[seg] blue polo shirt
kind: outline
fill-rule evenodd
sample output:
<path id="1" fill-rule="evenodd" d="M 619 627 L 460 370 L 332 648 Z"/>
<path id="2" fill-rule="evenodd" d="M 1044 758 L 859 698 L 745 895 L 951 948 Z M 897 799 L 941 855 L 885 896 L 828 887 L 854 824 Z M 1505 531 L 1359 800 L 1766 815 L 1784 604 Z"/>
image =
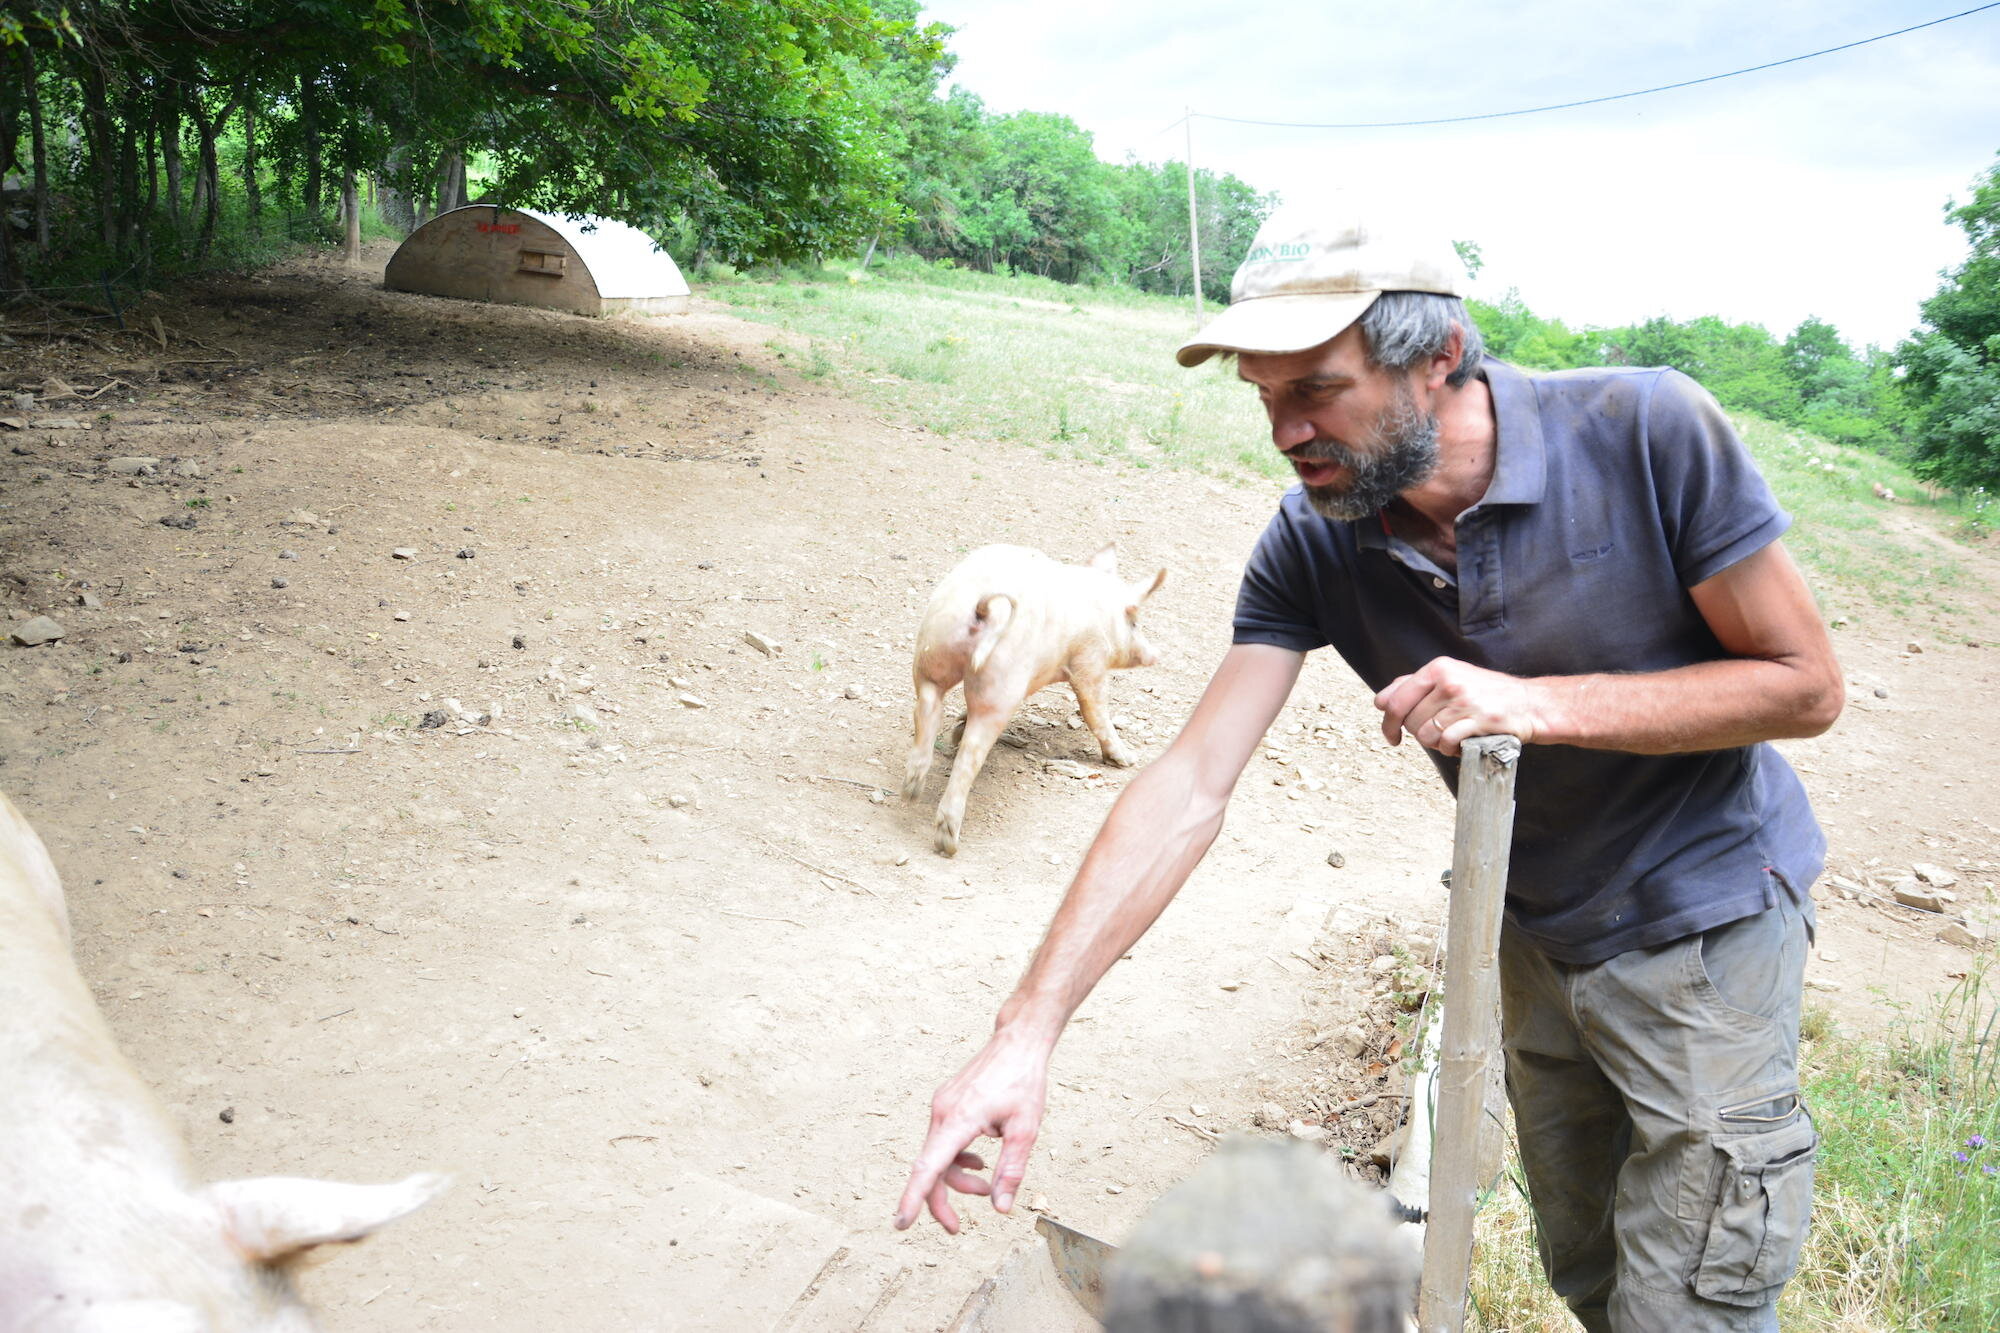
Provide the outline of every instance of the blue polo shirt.
<path id="1" fill-rule="evenodd" d="M 1584 370 L 1532 376 L 1489 359 L 1483 366 L 1498 426 L 1494 475 L 1482 500 L 1456 518 L 1457 571 L 1443 570 L 1389 531 L 1379 515 L 1351 523 L 1318 517 L 1298 486 L 1287 492 L 1245 569 L 1234 620 L 1234 640 L 1302 651 L 1332 645 L 1373 691 L 1443 655 L 1516 676 L 1654 672 L 1726 656 L 1686 591 L 1776 540 L 1790 524 L 1719 407 L 1695 382 L 1672 370 Z M 1823 866 L 1825 842 L 1796 773 L 1768 744 L 1701 753 L 1655 756 L 1532 744 L 1521 758 L 1506 910 L 1513 925 L 1557 960 L 1582 964 L 1681 938 L 1770 908 L 1785 894 L 1801 902 Z M 1458 762 L 1426 750 L 1455 790 Z"/>

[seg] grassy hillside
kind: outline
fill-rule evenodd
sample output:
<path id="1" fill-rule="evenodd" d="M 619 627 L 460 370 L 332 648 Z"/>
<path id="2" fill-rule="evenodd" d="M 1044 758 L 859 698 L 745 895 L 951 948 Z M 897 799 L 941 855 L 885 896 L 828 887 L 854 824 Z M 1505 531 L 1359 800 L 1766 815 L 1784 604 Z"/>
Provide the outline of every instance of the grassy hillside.
<path id="1" fill-rule="evenodd" d="M 703 288 L 752 317 L 787 331 L 770 345 L 808 378 L 837 380 L 846 391 L 899 412 L 937 434 L 1017 441 L 1056 455 L 1146 468 L 1166 465 L 1249 479 L 1289 477 L 1270 445 L 1262 412 L 1228 366 L 1214 362 L 1190 372 L 1175 364 L 1170 351 L 1194 327 L 1189 303 L 1118 290 L 1075 287 L 1031 277 L 1010 278 L 902 262 L 861 274 L 847 267 L 761 278 L 727 277 Z M 1958 612 L 1968 553 L 1948 536 L 1960 526 L 1955 505 L 1928 499 L 1908 471 L 1880 455 L 1832 444 L 1759 418 L 1737 416 L 1738 428 L 1797 523 L 1788 543 L 1810 573 L 1829 616 L 1857 616 L 1881 608 L 1926 620 Z M 1895 492 L 1894 503 L 1876 496 L 1877 485 Z"/>

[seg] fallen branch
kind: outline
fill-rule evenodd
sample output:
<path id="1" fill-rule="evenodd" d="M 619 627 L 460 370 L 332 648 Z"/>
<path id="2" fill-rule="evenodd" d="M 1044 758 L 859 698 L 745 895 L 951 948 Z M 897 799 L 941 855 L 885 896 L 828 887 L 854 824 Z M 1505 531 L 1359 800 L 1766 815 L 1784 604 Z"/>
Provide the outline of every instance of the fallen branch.
<path id="1" fill-rule="evenodd" d="M 753 834 L 768 847 L 798 864 L 819 874 L 845 883 L 870 896 L 878 896 L 872 889 L 856 880 L 832 870 L 817 865 L 793 854 L 769 840 Z"/>
<path id="2" fill-rule="evenodd" d="M 790 918 L 784 917 L 767 916 L 735 911 L 728 909 L 717 909 L 722 915 L 760 921 L 788 924 L 801 928 L 805 928 L 804 924 Z"/>

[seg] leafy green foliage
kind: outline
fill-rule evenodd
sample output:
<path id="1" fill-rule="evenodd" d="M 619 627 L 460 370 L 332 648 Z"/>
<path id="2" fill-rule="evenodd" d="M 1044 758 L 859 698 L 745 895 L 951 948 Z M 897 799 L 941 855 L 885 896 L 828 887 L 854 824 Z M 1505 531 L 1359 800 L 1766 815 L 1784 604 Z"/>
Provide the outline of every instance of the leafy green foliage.
<path id="1" fill-rule="evenodd" d="M 897 214 L 895 165 L 885 151 L 883 102 L 866 95 L 865 74 L 888 59 L 936 60 L 941 29 L 916 27 L 913 14 L 880 18 L 865 0 L 725 0 L 681 6 L 654 0 L 219 0 L 140 0 L 72 6 L 29 0 L 0 23 L 0 167 L 34 167 L 37 217 L 51 220 L 35 259 L 45 267 L 97 263 L 146 265 L 208 253 L 222 208 L 222 170 L 231 145 L 249 216 L 272 204 L 302 212 L 318 228 L 341 177 L 373 172 L 402 193 L 428 199 L 469 152 L 488 155 L 494 196 L 512 204 L 616 216 L 655 230 L 690 219 L 704 249 L 726 259 L 812 255 L 854 241 Z"/>
<path id="2" fill-rule="evenodd" d="M 1899 347 L 1896 357 L 1906 373 L 1904 386 L 1912 405 L 1916 468 L 1920 475 L 1962 489 L 2000 490 L 2000 163 L 1999 159 L 1978 184 L 1969 203 L 1947 208 L 1947 216 L 1965 232 L 1972 248 L 1965 263 L 1945 275 L 1943 286 L 1922 308 L 1927 328 Z"/>

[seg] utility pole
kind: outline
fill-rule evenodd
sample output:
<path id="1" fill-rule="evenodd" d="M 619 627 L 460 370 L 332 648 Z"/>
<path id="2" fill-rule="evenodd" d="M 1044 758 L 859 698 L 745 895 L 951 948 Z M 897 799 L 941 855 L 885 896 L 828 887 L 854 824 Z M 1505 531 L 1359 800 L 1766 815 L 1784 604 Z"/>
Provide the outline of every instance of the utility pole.
<path id="1" fill-rule="evenodd" d="M 1185 119 L 1190 250 L 1191 256 L 1193 298 L 1196 329 L 1200 328 L 1204 318 L 1196 189 L 1192 148 L 1192 107 L 1186 109 Z"/>

